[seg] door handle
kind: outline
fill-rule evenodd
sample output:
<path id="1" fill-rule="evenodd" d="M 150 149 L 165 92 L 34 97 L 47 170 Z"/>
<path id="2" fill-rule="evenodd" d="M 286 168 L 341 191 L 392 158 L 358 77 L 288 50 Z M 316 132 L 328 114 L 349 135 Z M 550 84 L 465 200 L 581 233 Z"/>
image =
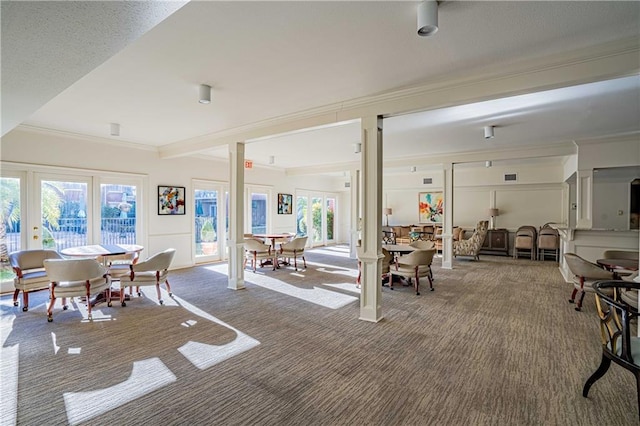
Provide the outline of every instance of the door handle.
<path id="1" fill-rule="evenodd" d="M 37 240 L 39 238 L 38 235 L 34 235 L 33 238 L 35 240 Z"/>

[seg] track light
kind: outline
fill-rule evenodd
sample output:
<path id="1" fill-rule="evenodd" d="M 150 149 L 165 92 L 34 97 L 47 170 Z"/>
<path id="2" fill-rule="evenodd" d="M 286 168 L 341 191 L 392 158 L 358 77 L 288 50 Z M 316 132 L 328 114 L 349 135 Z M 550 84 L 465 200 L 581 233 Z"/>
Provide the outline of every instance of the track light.
<path id="1" fill-rule="evenodd" d="M 485 126 L 484 129 L 484 138 L 487 139 L 494 138 L 494 126 Z"/>
<path id="2" fill-rule="evenodd" d="M 411 166 L 410 170 L 413 174 L 414 171 L 415 173 L 417 169 L 416 166 Z"/>
<path id="3" fill-rule="evenodd" d="M 488 160 L 485 163 L 485 167 L 488 168 L 492 167 L 492 161 Z"/>
<path id="4" fill-rule="evenodd" d="M 357 153 L 355 154 L 361 153 L 361 143 L 354 143 L 354 153 Z"/>
<path id="5" fill-rule="evenodd" d="M 204 104 L 209 104 L 211 101 L 211 86 L 203 84 L 202 83 L 199 87 L 199 103 Z"/>
<path id="6" fill-rule="evenodd" d="M 110 135 L 113 136 L 120 136 L 120 125 L 117 123 L 110 123 Z"/>
<path id="7" fill-rule="evenodd" d="M 418 5 L 417 12 L 417 32 L 419 36 L 429 36 L 435 34 L 438 30 L 438 4 L 436 0 L 424 0 Z"/>
<path id="8" fill-rule="evenodd" d="M 270 157 L 269 155 L 269 160 L 268 160 L 270 165 L 273 165 L 275 162 L 275 158 L 272 154 Z"/>

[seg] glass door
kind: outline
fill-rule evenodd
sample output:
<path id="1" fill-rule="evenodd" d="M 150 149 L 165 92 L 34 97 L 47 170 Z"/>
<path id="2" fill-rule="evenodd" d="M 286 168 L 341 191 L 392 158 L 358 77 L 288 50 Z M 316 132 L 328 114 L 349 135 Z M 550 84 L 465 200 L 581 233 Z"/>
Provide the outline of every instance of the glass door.
<path id="1" fill-rule="evenodd" d="M 32 219 L 34 223 L 30 228 L 29 245 L 38 248 L 54 249 L 59 251 L 68 247 L 87 245 L 92 240 L 91 236 L 92 224 L 91 194 L 89 190 L 91 186 L 91 178 L 78 176 L 44 175 L 37 174 L 35 181 L 35 196 L 33 200 L 33 211 L 38 215 Z"/>
<path id="2" fill-rule="evenodd" d="M 249 221 L 250 233 L 255 234 L 263 234 L 268 232 L 268 210 L 269 191 L 250 189 L 249 190 L 249 203 L 251 207 Z"/>
<path id="3" fill-rule="evenodd" d="M 221 195 L 225 193 L 222 185 L 203 181 L 193 181 L 194 219 L 194 233 L 195 255 L 196 263 L 208 262 L 222 259 L 224 250 L 223 243 L 226 239 L 227 234 L 225 228 L 228 221 L 226 204 Z"/>
<path id="4" fill-rule="evenodd" d="M 116 179 L 102 179 L 100 186 L 100 244 L 137 244 L 139 231 L 138 186 L 125 181 L 121 182 Z"/>
<path id="5" fill-rule="evenodd" d="M 310 236 L 311 234 L 311 245 L 313 246 L 322 245 L 324 240 L 323 235 L 324 224 L 323 221 L 323 198 L 320 196 L 315 196 L 311 198 L 311 204 L 312 226 Z"/>
<path id="6" fill-rule="evenodd" d="M 24 238 L 22 231 L 23 218 L 24 213 L 21 207 L 24 193 L 24 180 L 21 174 L 4 173 L 0 178 L 0 191 L 1 213 L 0 224 L 0 291 L 7 292 L 13 290 L 13 279 L 15 275 L 9 263 L 8 254 L 14 251 L 21 250 L 24 246 L 23 242 Z"/>
<path id="7" fill-rule="evenodd" d="M 296 196 L 296 212 L 297 216 L 296 221 L 296 231 L 297 235 L 302 236 L 308 236 L 307 215 L 308 217 L 308 197 L 304 196 Z"/>
<path id="8" fill-rule="evenodd" d="M 336 225 L 335 221 L 336 213 L 336 198 L 334 194 L 313 193 L 309 193 L 305 191 L 299 191 L 296 195 L 296 216 L 297 233 L 300 235 L 305 235 L 309 236 L 308 245 L 312 247 L 330 244 L 335 242 L 336 238 Z"/>
<path id="9" fill-rule="evenodd" d="M 334 221 L 335 219 L 335 215 L 336 199 L 333 197 L 326 197 L 325 210 L 326 227 L 325 241 L 328 243 L 333 243 L 335 240 L 335 225 Z"/>

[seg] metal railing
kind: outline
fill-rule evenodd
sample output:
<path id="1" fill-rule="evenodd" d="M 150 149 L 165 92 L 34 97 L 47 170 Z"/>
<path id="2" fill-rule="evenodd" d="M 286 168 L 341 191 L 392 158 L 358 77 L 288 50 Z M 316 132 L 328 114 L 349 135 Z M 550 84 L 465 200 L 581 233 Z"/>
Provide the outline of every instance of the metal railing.
<path id="1" fill-rule="evenodd" d="M 60 219 L 58 228 L 52 230 L 50 226 L 45 226 L 41 235 L 43 247 L 61 250 L 70 247 L 85 245 L 90 244 L 87 240 L 87 218 L 72 218 L 70 219 Z M 100 244 L 136 244 L 136 218 L 103 218 L 100 226 L 101 234 Z M 19 232 L 6 232 L 6 242 L 8 252 L 16 251 L 22 249 L 21 238 Z"/>

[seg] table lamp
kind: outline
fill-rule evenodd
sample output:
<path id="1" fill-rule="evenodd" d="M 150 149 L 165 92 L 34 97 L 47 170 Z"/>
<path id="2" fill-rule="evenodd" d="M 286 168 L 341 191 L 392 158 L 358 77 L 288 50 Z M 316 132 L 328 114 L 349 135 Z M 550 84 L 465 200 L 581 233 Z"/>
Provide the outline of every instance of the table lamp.
<path id="1" fill-rule="evenodd" d="M 500 216 L 499 215 L 499 209 L 495 208 L 492 208 L 488 210 L 488 214 L 490 217 L 490 229 L 495 229 L 494 222 L 494 217 Z"/>
<path id="2" fill-rule="evenodd" d="M 388 216 L 391 215 L 392 215 L 392 208 L 386 208 L 385 207 L 384 212 L 386 219 L 386 221 L 385 226 L 389 226 L 388 221 Z"/>

